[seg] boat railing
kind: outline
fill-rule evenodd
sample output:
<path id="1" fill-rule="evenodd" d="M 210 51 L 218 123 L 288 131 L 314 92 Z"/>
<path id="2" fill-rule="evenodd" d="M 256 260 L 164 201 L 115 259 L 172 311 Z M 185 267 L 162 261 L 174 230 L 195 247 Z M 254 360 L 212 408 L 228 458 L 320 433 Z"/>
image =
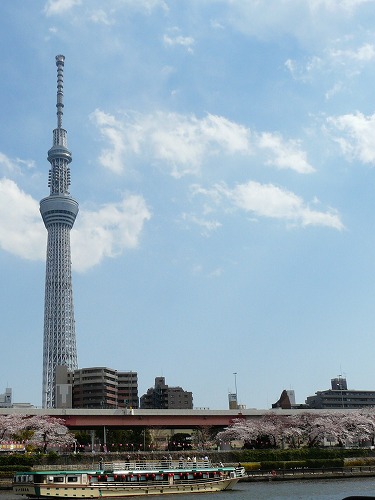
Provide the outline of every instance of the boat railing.
<path id="1" fill-rule="evenodd" d="M 191 470 L 198 469 L 209 469 L 214 467 L 210 460 L 204 460 L 204 459 L 195 461 L 184 459 L 165 459 L 153 460 L 143 459 L 131 460 L 131 459 L 119 462 L 99 462 L 99 469 L 108 470 L 166 470 L 187 469 Z"/>

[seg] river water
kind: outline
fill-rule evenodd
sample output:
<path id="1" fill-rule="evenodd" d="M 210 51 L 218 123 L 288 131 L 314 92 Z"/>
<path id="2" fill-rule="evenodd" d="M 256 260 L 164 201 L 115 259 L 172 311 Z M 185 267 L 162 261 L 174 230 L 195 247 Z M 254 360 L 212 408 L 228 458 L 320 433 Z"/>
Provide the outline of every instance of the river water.
<path id="1" fill-rule="evenodd" d="M 190 500 L 258 500 L 341 500 L 348 496 L 361 496 L 375 499 L 375 478 L 360 478 L 356 479 L 323 480 L 283 481 L 272 481 L 266 482 L 244 483 L 237 484 L 235 489 L 226 492 L 214 493 L 209 493 L 202 495 L 189 494 L 167 495 L 167 499 Z M 17 496 L 7 491 L 0 491 L 0 500 L 19 500 L 26 497 Z"/>

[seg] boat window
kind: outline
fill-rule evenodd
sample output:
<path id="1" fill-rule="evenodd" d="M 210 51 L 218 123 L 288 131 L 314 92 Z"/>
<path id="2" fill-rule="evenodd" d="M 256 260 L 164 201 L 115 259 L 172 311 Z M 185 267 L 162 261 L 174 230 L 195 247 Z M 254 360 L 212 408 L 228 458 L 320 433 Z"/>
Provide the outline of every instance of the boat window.
<path id="1" fill-rule="evenodd" d="M 64 477 L 62 476 L 58 476 L 53 478 L 53 482 L 64 482 Z"/>
<path id="2" fill-rule="evenodd" d="M 78 482 L 78 477 L 76 476 L 68 476 L 67 479 L 68 482 Z"/>

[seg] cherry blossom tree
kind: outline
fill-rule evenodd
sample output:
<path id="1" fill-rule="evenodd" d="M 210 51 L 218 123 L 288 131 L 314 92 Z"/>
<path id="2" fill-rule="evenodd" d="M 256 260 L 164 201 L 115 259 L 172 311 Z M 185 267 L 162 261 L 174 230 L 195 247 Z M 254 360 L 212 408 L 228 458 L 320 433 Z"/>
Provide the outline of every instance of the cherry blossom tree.
<path id="1" fill-rule="evenodd" d="M 283 415 L 278 415 L 273 412 L 264 415 L 258 422 L 258 440 L 262 440 L 269 443 L 271 447 L 278 447 L 282 445 L 285 431 L 288 425 L 288 418 Z"/>
<path id="2" fill-rule="evenodd" d="M 0 415 L 0 443 L 7 441 L 12 440 L 15 435 L 22 429 L 23 425 L 23 420 L 25 417 L 25 415 L 17 414 L 11 414 L 7 415 Z"/>
<path id="3" fill-rule="evenodd" d="M 373 422 L 371 416 L 360 411 L 356 411 L 354 412 L 346 413 L 339 418 L 337 424 L 337 432 L 336 437 L 339 442 L 343 444 L 352 444 L 359 445 L 365 441 L 372 441 L 374 429 L 373 426 Z"/>
<path id="4" fill-rule="evenodd" d="M 250 421 L 246 421 L 245 419 L 234 419 L 232 424 L 216 435 L 216 439 L 219 445 L 237 440 L 246 442 L 248 439 L 250 425 Z"/>
<path id="5" fill-rule="evenodd" d="M 330 422 L 327 415 L 325 414 L 309 412 L 305 412 L 288 417 L 289 421 L 292 423 L 292 427 L 297 430 L 298 428 L 299 440 L 299 445 L 306 445 L 309 447 L 319 446 L 324 442 L 324 438 L 329 434 Z"/>
<path id="6" fill-rule="evenodd" d="M 305 446 L 309 447 L 322 446 L 327 442 L 336 443 L 342 446 L 352 444 L 359 445 L 367 441 L 374 443 L 375 437 L 375 409 L 367 410 L 333 411 L 322 412 L 310 411 L 287 416 L 269 412 L 262 417 L 249 420 L 241 419 L 234 420 L 232 424 L 217 435 L 217 440 L 227 442 L 239 439 L 245 443 L 258 442 L 266 443 L 271 447 L 279 447 L 284 445 L 294 448 Z"/>
<path id="7" fill-rule="evenodd" d="M 368 409 L 361 409 L 359 413 L 366 418 L 367 422 L 366 433 L 366 437 L 362 437 L 362 439 L 368 439 L 368 440 L 371 444 L 373 447 L 375 444 L 375 408 L 370 408 Z"/>
<path id="8" fill-rule="evenodd" d="M 43 449 L 44 454 L 50 446 L 57 447 L 69 447 L 75 444 L 75 436 L 70 432 L 68 430 L 63 419 L 47 416 L 34 416 L 29 419 L 28 427 L 34 430 L 34 434 L 29 442 L 34 445 Z"/>
<path id="9" fill-rule="evenodd" d="M 216 438 L 219 442 L 228 442 L 236 440 L 242 441 L 248 445 L 252 443 L 260 443 L 262 442 L 274 447 L 280 445 L 282 440 L 283 430 L 286 423 L 285 418 L 271 413 L 259 418 L 249 420 L 241 419 L 235 419 L 232 425 L 228 427 L 218 434 Z"/>
<path id="10" fill-rule="evenodd" d="M 45 453 L 49 446 L 71 446 L 76 442 L 73 434 L 69 432 L 63 419 L 47 416 L 30 416 L 18 414 L 9 414 L 11 415 L 0 416 L 0 442 L 17 441 L 21 441 L 30 446 L 42 448 Z"/>

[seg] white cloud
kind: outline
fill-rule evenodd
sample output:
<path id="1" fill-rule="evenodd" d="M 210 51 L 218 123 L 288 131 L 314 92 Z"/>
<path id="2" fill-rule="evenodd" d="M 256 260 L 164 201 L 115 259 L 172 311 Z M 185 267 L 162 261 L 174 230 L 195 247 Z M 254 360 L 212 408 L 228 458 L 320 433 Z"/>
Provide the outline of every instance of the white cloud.
<path id="1" fill-rule="evenodd" d="M 355 44 L 350 37 L 327 42 L 328 48 L 326 46 L 319 56 L 315 55 L 304 61 L 300 61 L 289 59 L 284 63 L 293 78 L 306 83 L 318 78 L 321 80 L 322 74 L 330 80 L 332 76 L 339 75 L 339 78 L 351 79 L 361 73 L 362 69 L 371 64 L 375 58 L 375 48 L 374 44 L 366 42 L 359 46 L 350 46 Z M 331 97 L 343 88 L 342 81 L 333 83 L 331 90 L 327 91 L 326 97 Z"/>
<path id="2" fill-rule="evenodd" d="M 124 160 L 125 142 L 124 138 L 125 132 L 122 123 L 117 120 L 112 116 L 97 109 L 90 115 L 90 117 L 98 127 L 101 133 L 102 137 L 108 141 L 110 145 L 110 148 L 102 150 L 99 160 L 102 166 L 115 173 L 120 174 L 124 169 Z"/>
<path id="3" fill-rule="evenodd" d="M 15 161 L 11 159 L 7 156 L 4 154 L 0 152 L 0 165 L 3 171 L 8 172 L 12 172 L 16 170 L 18 170 L 18 166 Z"/>
<path id="4" fill-rule="evenodd" d="M 122 254 L 124 250 L 136 248 L 138 246 L 141 233 L 145 222 L 151 218 L 150 212 L 141 196 L 132 195 L 125 198 L 119 203 L 108 203 L 96 211 L 81 211 L 72 232 L 72 262 L 73 268 L 79 271 L 84 271 L 98 264 L 106 257 L 115 257 Z"/>
<path id="5" fill-rule="evenodd" d="M 5 154 L 0 152 L 0 168 L 4 175 L 12 173 L 13 174 L 21 174 L 24 166 L 29 170 L 35 168 L 35 162 L 32 160 L 23 160 L 18 158 L 14 159 L 10 158 Z"/>
<path id="6" fill-rule="evenodd" d="M 114 23 L 114 21 L 110 19 L 107 12 L 106 12 L 102 9 L 97 9 L 92 12 L 90 16 L 91 21 L 98 24 L 103 24 L 109 26 Z"/>
<path id="7" fill-rule="evenodd" d="M 192 37 L 179 35 L 172 35 L 172 36 L 165 34 L 163 37 L 163 41 L 165 46 L 179 46 L 177 45 L 184 47 L 188 52 L 192 53 L 193 51 L 193 47 L 195 43 L 195 41 Z"/>
<path id="8" fill-rule="evenodd" d="M 343 83 L 341 82 L 337 82 L 325 93 L 325 97 L 328 101 L 330 99 L 338 93 L 343 89 Z"/>
<path id="9" fill-rule="evenodd" d="M 375 114 L 366 116 L 358 112 L 355 114 L 348 114 L 335 117 L 328 117 L 327 121 L 330 127 L 344 134 L 334 138 L 340 146 L 343 153 L 348 159 L 358 158 L 364 163 L 375 164 Z"/>
<path id="10" fill-rule="evenodd" d="M 222 0 L 227 5 L 226 22 L 232 24 L 236 29 L 249 35 L 268 40 L 284 34 L 294 37 L 302 44 L 325 46 L 327 41 L 334 38 L 354 22 L 353 18 L 362 14 L 361 7 L 367 3 L 374 3 L 374 0 L 313 0 L 309 1 L 293 0 L 260 0 L 254 1 L 232 0 Z"/>
<path id="11" fill-rule="evenodd" d="M 110 147 L 102 150 L 99 160 L 104 167 L 116 173 L 125 171 L 125 153 L 148 155 L 153 159 L 169 166 L 172 176 L 179 178 L 186 175 L 198 175 L 204 162 L 211 156 L 236 155 L 248 156 L 256 154 L 262 155 L 267 154 L 266 164 L 282 169 L 290 169 L 300 173 L 310 173 L 315 170 L 307 161 L 306 154 L 301 148 L 300 142 L 291 140 L 285 141 L 280 134 L 266 133 L 252 133 L 250 129 L 220 116 L 209 114 L 201 120 L 193 115 L 185 115 L 159 112 L 152 115 L 134 114 L 131 118 L 127 116 L 123 121 L 97 109 L 92 115 L 93 122 L 97 125 L 104 139 L 109 142 Z"/>
<path id="12" fill-rule="evenodd" d="M 357 49 L 333 49 L 329 52 L 332 58 L 337 59 L 341 62 L 348 62 L 352 61 L 367 62 L 374 60 L 375 56 L 375 48 L 373 44 L 366 43 Z"/>
<path id="13" fill-rule="evenodd" d="M 322 211 L 313 209 L 298 196 L 291 192 L 271 184 L 263 184 L 253 181 L 237 185 L 232 189 L 223 184 L 217 184 L 212 189 L 207 189 L 196 187 L 195 192 L 210 198 L 217 205 L 223 205 L 227 199 L 233 207 L 249 213 L 256 217 L 262 217 L 285 220 L 287 223 L 298 226 L 324 226 L 340 230 L 344 228 L 339 216 L 334 210 Z"/>
<path id="14" fill-rule="evenodd" d="M 192 223 L 200 227 L 201 229 L 201 234 L 204 236 L 208 236 L 222 226 L 222 224 L 215 220 L 209 220 L 205 218 L 199 217 L 193 214 L 183 213 L 182 218 L 185 222 Z"/>
<path id="15" fill-rule="evenodd" d="M 223 24 L 221 24 L 218 20 L 214 19 L 213 18 L 210 22 L 210 26 L 214 29 L 216 29 L 223 30 L 224 28 Z"/>
<path id="16" fill-rule="evenodd" d="M 351 13 L 352 11 L 363 4 L 369 3 L 373 3 L 375 0 L 316 0 L 309 5 L 312 10 L 322 7 L 330 11 L 346 11 Z"/>
<path id="17" fill-rule="evenodd" d="M 209 274 L 210 277 L 216 278 L 220 277 L 223 273 L 223 269 L 221 268 L 217 268 L 215 269 L 211 272 Z"/>
<path id="18" fill-rule="evenodd" d="M 91 0 L 85 0 L 85 5 L 87 10 L 85 10 L 84 16 L 96 23 L 113 24 L 113 19 L 115 19 L 117 11 L 123 8 L 144 12 L 147 14 L 151 13 L 156 8 L 160 8 L 167 12 L 168 10 L 168 6 L 164 0 L 120 0 L 120 2 L 112 0 L 106 0 L 106 2 Z M 64 14 L 75 7 L 83 4 L 83 0 L 47 0 L 47 1 L 44 7 L 44 13 L 48 16 Z M 91 13 L 89 9 L 93 9 Z"/>
<path id="19" fill-rule="evenodd" d="M 44 11 L 47 16 L 55 15 L 59 15 L 64 13 L 68 11 L 74 7 L 81 4 L 83 2 L 80 0 L 48 0 L 44 7 Z"/>
<path id="20" fill-rule="evenodd" d="M 193 116 L 186 116 L 173 113 L 164 113 L 160 112 L 153 115 L 134 115 L 132 121 L 126 121 L 122 122 L 114 117 L 97 109 L 91 116 L 104 138 L 109 142 L 111 147 L 102 151 L 99 160 L 104 167 L 118 173 L 124 171 L 124 151 L 136 154 L 143 154 L 147 151 L 149 155 L 170 165 L 173 176 L 178 177 L 185 175 L 198 173 L 203 160 L 206 155 L 218 154 L 221 150 L 228 153 L 243 153 L 248 151 L 249 145 L 247 128 L 220 117 L 209 115 L 201 120 Z"/>
<path id="21" fill-rule="evenodd" d="M 291 169 L 299 173 L 313 173 L 315 170 L 307 161 L 306 153 L 300 149 L 300 143 L 297 141 L 284 141 L 280 135 L 268 133 L 261 133 L 258 144 L 260 149 L 264 149 L 271 153 L 270 157 L 267 161 L 267 164 L 273 165 L 280 169 Z"/>
<path id="22" fill-rule="evenodd" d="M 34 260 L 40 260 L 45 258 L 46 248 L 46 232 L 39 211 L 39 203 L 19 188 L 15 182 L 6 178 L 0 179 L 0 247 L 4 250 L 17 256 L 25 259 Z"/>
<path id="23" fill-rule="evenodd" d="M 130 195 L 118 203 L 110 203 L 95 211 L 80 210 L 76 223 L 71 232 L 72 266 L 77 271 L 84 271 L 98 264 L 106 257 L 115 257 L 121 254 L 124 250 L 136 248 L 145 222 L 150 219 L 151 215 L 142 197 Z M 36 260 L 45 260 L 47 235 L 39 210 L 39 203 L 19 188 L 15 182 L 4 177 L 0 182 L 0 248 L 23 259 Z"/>
<path id="24" fill-rule="evenodd" d="M 322 58 L 317 56 L 313 56 L 306 61 L 308 62 L 303 62 L 289 59 L 284 63 L 291 75 L 295 80 L 299 80 L 303 82 L 309 82 L 315 77 L 317 73 L 322 71 L 325 66 L 325 62 Z"/>
<path id="25" fill-rule="evenodd" d="M 203 119 L 199 119 L 194 116 L 185 116 L 172 113 L 159 113 L 146 119 L 150 126 L 148 133 L 152 149 L 151 154 L 157 159 L 168 163 L 172 168 L 171 174 L 177 178 L 189 174 L 198 174 L 202 164 L 207 156 L 223 154 L 249 153 L 249 130 L 222 117 L 210 115 Z"/>
<path id="26" fill-rule="evenodd" d="M 122 6 L 126 8 L 130 8 L 144 11 L 150 14 L 155 8 L 160 8 L 166 12 L 169 10 L 168 5 L 165 0 L 121 0 L 121 4 L 114 4 L 117 5 Z"/>

